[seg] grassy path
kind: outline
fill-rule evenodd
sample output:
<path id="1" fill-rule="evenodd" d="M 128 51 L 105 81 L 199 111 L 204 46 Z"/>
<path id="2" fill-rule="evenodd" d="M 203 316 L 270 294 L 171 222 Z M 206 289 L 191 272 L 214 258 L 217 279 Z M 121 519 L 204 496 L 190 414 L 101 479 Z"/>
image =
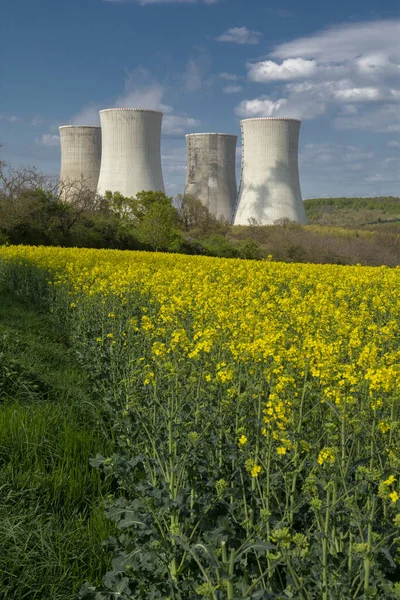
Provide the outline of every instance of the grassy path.
<path id="1" fill-rule="evenodd" d="M 72 357 L 62 333 L 53 329 L 50 319 L 27 308 L 4 290 L 0 292 L 0 597 L 4 600 L 72 600 L 84 580 L 99 581 L 110 557 L 102 551 L 101 543 L 110 533 L 110 526 L 104 519 L 100 501 L 109 491 L 109 484 L 101 481 L 100 474 L 89 466 L 89 458 L 99 452 L 105 454 L 113 451 L 111 441 L 102 424 L 99 409 L 88 391 L 87 379 Z"/>

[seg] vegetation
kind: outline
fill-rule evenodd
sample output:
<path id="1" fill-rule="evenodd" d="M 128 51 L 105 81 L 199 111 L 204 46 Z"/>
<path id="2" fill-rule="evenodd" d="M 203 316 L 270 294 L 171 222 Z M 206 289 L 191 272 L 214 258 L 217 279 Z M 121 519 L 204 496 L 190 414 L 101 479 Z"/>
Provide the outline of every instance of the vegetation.
<path id="1" fill-rule="evenodd" d="M 111 490 L 111 484 L 89 466 L 89 459 L 98 452 L 111 452 L 113 446 L 111 432 L 103 425 L 101 404 L 89 393 L 87 377 L 74 361 L 66 329 L 54 326 L 54 321 L 29 309 L 1 285 L 0 281 L 0 535 L 1 542 L 0 579 L 1 597 L 8 600 L 73 600 L 84 579 L 100 582 L 102 573 L 110 566 L 110 554 L 102 550 L 101 541 L 114 531 L 103 512 L 103 500 Z"/>
<path id="2" fill-rule="evenodd" d="M 95 197 L 85 187 L 83 182 L 77 182 L 72 190 L 59 189 L 56 181 L 29 168 L 13 169 L 0 162 L 0 243 L 53 245 L 57 246 L 165 251 L 214 256 L 243 258 L 259 260 L 272 255 L 273 260 L 289 262 L 379 265 L 395 266 L 400 264 L 400 198 L 315 199 L 305 201 L 310 226 L 302 227 L 284 220 L 271 226 L 263 227 L 254 222 L 245 227 L 233 227 L 214 218 L 198 199 L 187 197 L 171 198 L 162 193 L 143 191 L 135 198 L 127 198 L 118 193 L 107 192 L 105 198 Z M 69 203 L 60 201 L 69 192 Z"/>
<path id="3" fill-rule="evenodd" d="M 101 585 L 89 577 L 79 596 L 87 600 L 193 598 L 218 600 L 253 599 L 335 600 L 400 597 L 400 508 L 398 475 L 400 468 L 399 338 L 399 271 L 395 269 L 255 262 L 172 255 L 51 248 L 1 247 L 0 252 L 0 277 L 19 294 L 52 310 L 53 318 L 69 326 L 70 342 L 108 406 L 116 444 L 112 452 L 101 451 L 92 463 L 103 474 L 118 479 L 122 495 L 108 497 L 107 514 L 119 530 L 107 542 L 115 557 Z"/>
<path id="4" fill-rule="evenodd" d="M 389 228 L 395 232 L 400 233 L 400 199 L 397 197 L 379 197 L 375 198 L 342 198 L 310 199 L 305 201 L 305 206 L 308 218 L 310 223 L 315 224 L 349 228 L 353 229 L 368 228 L 376 230 L 385 229 Z"/>

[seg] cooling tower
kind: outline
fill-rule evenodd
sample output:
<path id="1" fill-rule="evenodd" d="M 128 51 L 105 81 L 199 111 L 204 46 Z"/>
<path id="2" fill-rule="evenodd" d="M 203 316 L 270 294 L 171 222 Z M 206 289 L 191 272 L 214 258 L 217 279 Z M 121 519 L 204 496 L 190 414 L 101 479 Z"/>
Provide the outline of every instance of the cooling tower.
<path id="1" fill-rule="evenodd" d="M 61 150 L 60 194 L 63 199 L 67 200 L 78 190 L 84 187 L 95 192 L 97 187 L 99 175 L 101 158 L 101 132 L 100 127 L 82 126 L 59 126 Z"/>
<path id="2" fill-rule="evenodd" d="M 209 210 L 211 214 L 218 218 L 232 222 L 233 212 L 236 203 L 237 191 L 235 165 L 237 136 L 217 133 L 186 134 L 188 160 L 185 191 L 185 195 L 199 199 Z"/>
<path id="3" fill-rule="evenodd" d="M 298 141 L 301 122 L 295 119 L 273 118 L 255 118 L 242 120 L 242 171 L 238 202 L 234 221 L 234 225 L 248 225 L 249 219 L 256 219 L 260 224 L 265 225 L 273 224 L 276 220 L 285 218 L 303 224 L 307 222 L 300 186 L 298 164 Z"/>
<path id="4" fill-rule="evenodd" d="M 156 191 L 164 191 L 161 163 L 160 145 L 162 113 L 153 110 L 116 108 L 101 110 L 100 115 L 102 135 L 102 156 L 98 187 L 98 193 L 104 195 L 107 190 L 118 192 L 127 197 L 135 197 L 138 192 L 151 190 Z"/>

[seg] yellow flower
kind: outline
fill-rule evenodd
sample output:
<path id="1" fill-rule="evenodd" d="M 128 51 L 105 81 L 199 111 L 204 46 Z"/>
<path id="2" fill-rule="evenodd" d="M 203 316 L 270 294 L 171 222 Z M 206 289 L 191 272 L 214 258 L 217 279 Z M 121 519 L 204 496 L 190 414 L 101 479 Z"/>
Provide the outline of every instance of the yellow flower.
<path id="1" fill-rule="evenodd" d="M 326 462 L 332 465 L 335 461 L 335 455 L 332 449 L 330 448 L 325 448 L 320 451 L 317 461 L 318 460 L 319 465 L 323 465 Z"/>
<path id="2" fill-rule="evenodd" d="M 393 491 L 393 492 L 389 494 L 389 496 L 392 502 L 395 503 L 398 501 L 399 497 L 397 491 Z"/>
<path id="3" fill-rule="evenodd" d="M 108 337 L 106 338 L 113 339 L 114 335 L 113 333 L 108 333 L 107 336 Z"/>
<path id="4" fill-rule="evenodd" d="M 389 431 L 391 427 L 389 423 L 386 421 L 381 421 L 378 425 L 379 430 L 384 434 L 388 432 Z"/>
<path id="5" fill-rule="evenodd" d="M 392 485 L 397 479 L 392 475 L 390 475 L 388 479 L 384 481 L 384 484 L 388 486 Z"/>
<path id="6" fill-rule="evenodd" d="M 242 435 L 239 439 L 239 444 L 240 446 L 244 446 L 247 443 L 248 439 L 245 435 Z"/>
<path id="7" fill-rule="evenodd" d="M 262 467 L 258 465 L 255 464 L 252 469 L 251 471 L 251 475 L 253 478 L 257 478 L 260 473 L 261 473 L 262 469 Z"/>
<path id="8" fill-rule="evenodd" d="M 281 446 L 277 448 L 277 451 L 278 455 L 284 455 L 288 452 L 287 451 L 286 447 L 282 446 Z"/>

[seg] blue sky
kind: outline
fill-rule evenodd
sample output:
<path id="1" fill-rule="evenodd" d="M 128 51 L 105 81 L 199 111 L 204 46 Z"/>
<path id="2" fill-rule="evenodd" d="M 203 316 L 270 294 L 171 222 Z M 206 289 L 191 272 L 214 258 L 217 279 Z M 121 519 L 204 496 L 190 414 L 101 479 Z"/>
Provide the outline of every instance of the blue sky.
<path id="1" fill-rule="evenodd" d="M 186 167 L 185 133 L 218 131 L 238 134 L 238 168 L 240 153 L 240 119 L 255 116 L 290 116 L 302 119 L 300 147 L 300 175 L 304 197 L 342 196 L 400 195 L 400 6 L 398 0 L 338 0 L 331 2 L 315 0 L 173 0 L 15 0 L 2 9 L 0 32 L 0 135 L 2 158 L 13 165 L 26 164 L 38 166 L 43 172 L 58 173 L 60 158 L 58 127 L 64 124 L 98 124 L 98 109 L 113 107 L 155 108 L 164 111 L 162 145 L 163 171 L 167 192 L 173 195 L 183 191 Z"/>

